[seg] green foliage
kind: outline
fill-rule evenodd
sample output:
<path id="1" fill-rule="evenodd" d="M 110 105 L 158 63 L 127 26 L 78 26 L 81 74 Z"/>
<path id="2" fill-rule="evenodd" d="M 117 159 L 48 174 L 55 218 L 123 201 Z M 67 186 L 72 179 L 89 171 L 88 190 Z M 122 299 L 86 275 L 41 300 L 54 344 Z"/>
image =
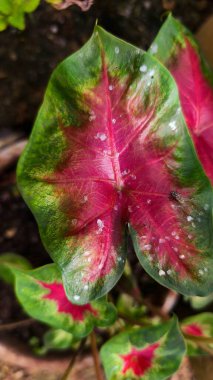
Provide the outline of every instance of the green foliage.
<path id="1" fill-rule="evenodd" d="M 30 344 L 33 349 L 34 352 L 38 355 L 44 355 L 51 351 L 62 351 L 77 347 L 77 341 L 73 337 L 73 335 L 63 330 L 59 329 L 49 329 L 44 335 L 42 340 L 42 344 L 40 345 L 37 338 L 36 337 L 32 337 L 30 341 Z"/>
<path id="2" fill-rule="evenodd" d="M 5 30 L 9 25 L 14 27 L 20 30 L 24 30 L 26 25 L 25 22 L 25 14 L 29 14 L 35 11 L 36 9 L 39 5 L 41 1 L 42 0 L 0 0 L 0 32 Z M 46 2 L 53 5 L 58 4 L 59 4 L 64 1 L 62 0 L 46 0 Z"/>
<path id="3" fill-rule="evenodd" d="M 1 0 L 0 3 L 0 31 L 1 31 L 5 30 L 8 25 L 10 25 L 22 30 L 25 28 L 25 13 L 30 13 L 34 11 L 38 6 L 40 2 L 40 0 Z"/>

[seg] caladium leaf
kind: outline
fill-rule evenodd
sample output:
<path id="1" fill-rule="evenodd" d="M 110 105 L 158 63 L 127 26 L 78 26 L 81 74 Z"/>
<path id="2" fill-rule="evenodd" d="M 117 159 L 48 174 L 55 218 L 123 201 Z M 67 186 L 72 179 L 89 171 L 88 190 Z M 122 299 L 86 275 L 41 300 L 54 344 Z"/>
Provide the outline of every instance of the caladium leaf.
<path id="1" fill-rule="evenodd" d="M 139 260 L 150 275 L 162 284 L 185 294 L 203 295 L 213 290 L 212 187 L 198 160 L 181 111 L 176 84 L 169 72 L 152 56 L 96 27 L 93 36 L 83 48 L 67 59 L 54 71 L 28 145 L 20 160 L 18 168 L 18 183 L 23 196 L 37 219 L 43 243 L 53 259 L 61 268 L 65 288 L 68 298 L 75 303 L 83 304 L 108 292 L 118 280 L 122 273 L 126 258 L 126 226 L 128 225 Z"/>
<path id="2" fill-rule="evenodd" d="M 167 378 L 178 369 L 185 352 L 185 345 L 184 340 L 179 329 L 177 319 L 174 317 L 172 321 L 164 324 L 147 328 L 133 328 L 110 339 L 101 349 L 101 356 L 105 371 L 107 380 L 134 380 L 138 379 L 149 380 L 162 380 Z"/>
<path id="3" fill-rule="evenodd" d="M 20 255 L 13 253 L 5 253 L 0 255 L 0 279 L 12 285 L 14 284 L 14 279 L 13 268 L 28 270 L 26 269 L 32 269 L 32 267 L 28 260 L 24 257 Z"/>
<path id="4" fill-rule="evenodd" d="M 105 298 L 92 302 L 91 304 L 79 305 L 72 304 L 67 298 L 63 286 L 60 273 L 55 264 L 50 264 L 31 271 L 24 271 L 14 270 L 16 279 L 15 282 L 16 294 L 18 299 L 26 312 L 34 318 L 44 322 L 54 327 L 70 332 L 75 337 L 82 337 L 88 335 L 95 326 L 103 327 L 111 325 L 116 320 L 116 311 L 113 305 L 106 302 Z"/>
<path id="5" fill-rule="evenodd" d="M 181 326 L 182 331 L 187 335 L 184 336 L 188 337 L 187 342 L 187 355 L 192 356 L 200 355 L 205 353 L 206 355 L 205 346 L 212 348 L 213 346 L 213 313 L 204 313 L 198 314 L 187 318 L 182 321 Z M 204 352 L 202 349 L 204 344 Z"/>
<path id="6" fill-rule="evenodd" d="M 204 337 L 213 338 L 213 313 L 203 312 L 205 313 L 198 314 L 194 316 L 184 319 L 181 324 L 181 327 L 184 333 L 197 337 Z"/>
<path id="7" fill-rule="evenodd" d="M 203 58 L 197 43 L 190 32 L 179 22 L 170 15 L 165 22 L 155 40 L 151 46 L 150 51 L 153 54 L 168 68 L 175 79 L 179 90 L 182 110 L 189 130 L 195 144 L 196 150 L 203 167 L 213 184 L 213 73 Z"/>

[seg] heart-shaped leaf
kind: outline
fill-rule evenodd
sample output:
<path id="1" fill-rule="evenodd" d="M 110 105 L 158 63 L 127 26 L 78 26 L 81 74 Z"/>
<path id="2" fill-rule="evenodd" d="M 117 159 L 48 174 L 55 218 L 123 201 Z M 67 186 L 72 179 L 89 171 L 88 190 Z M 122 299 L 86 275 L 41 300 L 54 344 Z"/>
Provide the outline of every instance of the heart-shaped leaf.
<path id="1" fill-rule="evenodd" d="M 24 271 L 14 270 L 16 293 L 18 299 L 26 312 L 34 318 L 44 322 L 54 327 L 70 332 L 73 336 L 78 338 L 88 335 L 92 330 L 94 326 L 104 327 L 112 324 L 116 318 L 116 312 L 114 306 L 111 304 L 107 303 L 105 298 L 97 301 L 93 301 L 91 304 L 79 305 L 72 304 L 66 297 L 63 286 L 60 273 L 55 264 L 48 264 L 48 265 L 29 271 Z"/>
<path id="2" fill-rule="evenodd" d="M 208 176 L 213 184 L 213 73 L 203 58 L 197 43 L 190 32 L 179 22 L 170 15 L 167 19 L 149 50 L 153 54 L 168 68 L 175 79 L 179 90 L 182 110 L 187 124 L 192 137 L 200 160 Z"/>
<path id="3" fill-rule="evenodd" d="M 48 86 L 44 101 L 35 124 L 32 135 L 18 166 L 18 183 L 23 196 L 37 219 L 42 239 L 47 250 L 61 269 L 67 297 L 73 302 L 83 304 L 101 296 L 110 290 L 122 274 L 126 258 L 126 226 L 128 226 L 138 258 L 149 274 L 162 284 L 185 294 L 203 295 L 213 290 L 212 188 L 198 160 L 181 111 L 176 84 L 169 72 L 152 56 L 96 27 L 93 36 L 83 48 L 67 59 L 55 70 Z"/>
<path id="4" fill-rule="evenodd" d="M 173 317 L 173 320 L 162 325 L 145 328 L 137 328 L 131 329 L 112 338 L 101 348 L 101 356 L 105 371 L 107 380 L 134 380 L 138 379 L 149 380 L 161 380 L 166 379 L 178 369 L 185 352 L 185 345 L 184 340 L 179 329 L 177 319 Z"/>

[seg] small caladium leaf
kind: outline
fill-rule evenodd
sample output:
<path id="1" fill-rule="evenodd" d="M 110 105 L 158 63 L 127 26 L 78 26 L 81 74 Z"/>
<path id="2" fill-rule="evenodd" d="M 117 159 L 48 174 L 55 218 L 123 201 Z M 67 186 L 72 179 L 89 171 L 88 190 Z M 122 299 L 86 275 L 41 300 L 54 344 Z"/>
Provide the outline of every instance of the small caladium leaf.
<path id="1" fill-rule="evenodd" d="M 24 257 L 20 255 L 13 253 L 5 253 L 0 255 L 0 279 L 12 285 L 14 284 L 14 277 L 13 270 L 14 268 L 28 270 L 26 269 L 31 269 L 32 267 L 28 260 Z"/>
<path id="2" fill-rule="evenodd" d="M 184 319 L 181 324 L 181 328 L 187 339 L 187 355 L 192 356 L 206 354 L 206 350 L 202 351 L 202 344 L 204 344 L 204 348 L 210 346 L 210 348 L 213 348 L 213 313 L 207 313 L 198 314 L 194 316 Z M 199 344 L 201 338 L 205 338 L 201 340 L 201 345 Z"/>
<path id="3" fill-rule="evenodd" d="M 182 321 L 181 326 L 182 330 L 185 334 L 190 335 L 197 337 L 206 337 L 213 338 L 213 313 L 209 313 L 208 312 L 204 313 L 198 314 L 197 315 L 187 318 Z"/>
<path id="4" fill-rule="evenodd" d="M 153 54 L 168 68 L 175 79 L 179 90 L 182 110 L 189 130 L 195 145 L 197 153 L 205 171 L 213 184 L 213 73 L 203 58 L 197 43 L 190 32 L 179 22 L 170 15 L 167 19 L 149 50 Z"/>
<path id="5" fill-rule="evenodd" d="M 134 328 L 127 331 L 116 336 L 103 345 L 101 352 L 101 356 L 105 371 L 107 380 L 129 380 L 143 379 L 152 380 L 161 380 L 166 379 L 178 369 L 185 352 L 185 345 L 184 340 L 178 326 L 177 319 L 174 317 L 172 321 L 162 325 L 145 328 Z"/>
<path id="6" fill-rule="evenodd" d="M 136 253 L 147 272 L 162 284 L 185 294 L 203 295 L 213 290 L 212 188 L 198 160 L 181 111 L 176 84 L 169 72 L 152 56 L 96 27 L 93 36 L 83 48 L 67 59 L 54 71 L 28 145 L 18 165 L 18 181 L 21 192 L 37 219 L 43 243 L 53 259 L 60 266 L 63 276 L 63 281 L 68 298 L 75 303 L 83 304 L 108 292 L 118 280 L 123 271 L 126 258 L 126 226 L 128 225 Z"/>
<path id="7" fill-rule="evenodd" d="M 75 337 L 82 337 L 88 335 L 92 330 L 94 326 L 104 327 L 112 324 L 116 318 L 116 312 L 114 306 L 111 304 L 107 303 L 105 298 L 91 303 L 92 304 L 78 305 L 72 304 L 67 298 L 63 286 L 60 273 L 55 264 L 50 264 L 34 270 L 28 271 L 21 271 L 15 270 L 16 284 L 15 283 L 17 297 L 26 312 L 34 318 L 44 322 L 52 326 L 70 332 Z"/>

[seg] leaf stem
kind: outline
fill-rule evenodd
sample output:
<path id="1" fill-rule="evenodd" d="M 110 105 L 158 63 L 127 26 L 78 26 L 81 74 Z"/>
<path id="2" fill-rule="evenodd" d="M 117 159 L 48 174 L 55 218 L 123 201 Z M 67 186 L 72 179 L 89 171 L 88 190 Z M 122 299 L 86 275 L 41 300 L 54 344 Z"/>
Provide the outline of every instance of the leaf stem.
<path id="1" fill-rule="evenodd" d="M 126 273 L 126 277 L 127 277 L 132 287 L 131 290 L 131 294 L 136 300 L 139 304 L 141 304 L 145 305 L 150 312 L 154 315 L 156 315 L 160 317 L 163 321 L 169 320 L 170 317 L 169 316 L 167 312 L 164 312 L 164 310 L 155 306 L 149 301 L 143 298 L 141 294 L 139 286 L 137 283 L 135 276 L 133 276 L 133 274 L 131 266 L 129 262 L 128 263 L 128 273 Z"/>
<path id="2" fill-rule="evenodd" d="M 196 342 L 197 346 L 201 348 L 202 350 L 207 352 L 208 353 L 212 356 L 213 356 L 213 349 L 206 345 L 205 343 L 201 342 Z"/>
<path id="3" fill-rule="evenodd" d="M 145 321 L 135 319 L 130 316 L 127 315 L 121 312 L 119 312 L 118 315 L 118 317 L 122 319 L 126 322 L 130 324 L 132 324 L 137 325 L 143 327 L 147 326 L 151 326 L 152 324 L 153 323 L 143 320 Z"/>
<path id="4" fill-rule="evenodd" d="M 73 354 L 69 364 L 67 368 L 62 376 L 61 380 L 68 380 L 68 378 L 70 374 L 75 363 L 77 357 L 82 351 L 84 347 L 86 340 L 86 338 L 82 340 L 80 345 L 78 349 L 79 350 L 76 350 Z"/>
<path id="5" fill-rule="evenodd" d="M 103 375 L 101 369 L 99 356 L 97 347 L 96 336 L 94 331 L 92 331 L 90 335 L 91 343 L 91 347 L 93 356 L 94 364 L 96 375 L 97 380 L 104 380 Z M 63 378 L 62 380 L 64 380 Z"/>
<path id="6" fill-rule="evenodd" d="M 201 342 L 207 344 L 213 344 L 213 338 L 211 337 L 201 336 L 197 336 L 188 334 L 183 331 L 182 332 L 182 333 L 186 339 L 191 340 L 195 342 Z"/>
<path id="7" fill-rule="evenodd" d="M 0 325 L 0 332 L 3 331 L 11 330 L 21 327 L 29 325 L 36 322 L 36 320 L 32 318 L 28 318 L 28 319 L 23 320 L 11 323 Z"/>

